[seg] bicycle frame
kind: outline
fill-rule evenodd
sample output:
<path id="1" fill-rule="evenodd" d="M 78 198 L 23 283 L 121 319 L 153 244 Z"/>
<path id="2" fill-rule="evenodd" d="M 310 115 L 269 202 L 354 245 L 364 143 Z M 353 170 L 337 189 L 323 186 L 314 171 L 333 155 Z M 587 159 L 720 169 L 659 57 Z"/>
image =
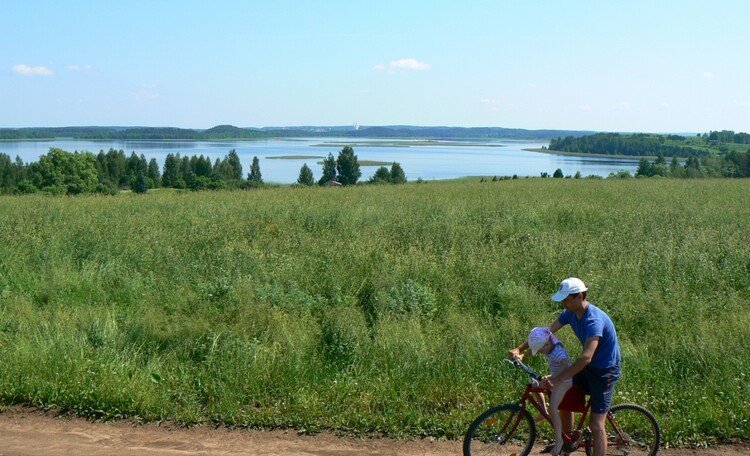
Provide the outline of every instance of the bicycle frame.
<path id="1" fill-rule="evenodd" d="M 515 403 L 523 410 L 530 409 L 526 404 L 531 404 L 545 419 L 552 427 L 552 419 L 544 407 L 538 400 L 535 394 L 541 393 L 549 397 L 550 391 L 544 388 L 536 387 L 528 383 L 520 400 Z M 590 410 L 590 402 L 587 401 L 585 408 L 580 417 L 574 429 L 570 435 L 563 430 L 562 437 L 564 442 L 573 449 L 577 448 L 581 441 L 582 431 Z M 517 425 L 518 424 L 514 424 L 514 430 Z"/>
<path id="2" fill-rule="evenodd" d="M 528 410 L 527 403 L 529 403 L 540 413 L 551 426 L 553 426 L 551 417 L 545 410 L 544 405 L 539 402 L 536 397 L 536 393 L 541 393 L 546 396 L 550 396 L 550 391 L 544 388 L 534 386 L 530 381 L 526 387 L 520 399 L 515 403 L 523 410 Z M 591 403 L 587 401 L 575 428 L 570 434 L 563 430 L 562 435 L 564 445 L 572 451 L 578 448 L 582 442 L 584 425 L 589 414 Z M 521 368 L 533 379 L 538 381 L 542 379 L 541 375 L 520 361 L 520 360 L 510 362 L 514 365 Z M 521 419 L 522 414 L 518 413 L 510 435 L 514 433 Z M 509 423 L 505 423 L 502 429 L 506 429 Z M 585 446 L 592 444 L 589 442 L 583 442 Z M 611 422 L 611 416 L 607 417 Z M 620 434 L 618 429 L 618 435 Z"/>

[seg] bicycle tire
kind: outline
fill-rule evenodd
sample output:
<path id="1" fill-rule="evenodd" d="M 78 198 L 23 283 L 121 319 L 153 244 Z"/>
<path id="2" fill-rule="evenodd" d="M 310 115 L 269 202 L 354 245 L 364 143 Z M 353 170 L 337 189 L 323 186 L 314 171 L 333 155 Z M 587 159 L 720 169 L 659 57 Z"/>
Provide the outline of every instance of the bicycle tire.
<path id="1" fill-rule="evenodd" d="M 465 435 L 463 445 L 463 456 L 482 456 L 486 455 L 501 456 L 528 456 L 536 438 L 536 424 L 529 412 L 516 404 L 502 404 L 489 409 L 477 417 L 470 425 Z"/>
<path id="2" fill-rule="evenodd" d="M 660 447 L 660 429 L 658 423 L 652 413 L 640 405 L 634 404 L 619 404 L 612 407 L 606 420 L 607 450 L 605 454 L 609 456 L 653 456 L 657 455 Z M 587 444 L 585 449 L 587 456 L 593 455 L 593 448 Z"/>

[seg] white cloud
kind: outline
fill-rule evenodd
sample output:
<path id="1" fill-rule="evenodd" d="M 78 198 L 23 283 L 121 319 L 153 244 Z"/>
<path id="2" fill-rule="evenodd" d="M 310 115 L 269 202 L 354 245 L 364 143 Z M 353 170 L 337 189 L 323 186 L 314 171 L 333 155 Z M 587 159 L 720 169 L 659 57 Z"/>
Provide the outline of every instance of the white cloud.
<path id="1" fill-rule="evenodd" d="M 48 68 L 43 66 L 39 66 L 31 67 L 27 65 L 23 64 L 17 64 L 13 66 L 13 71 L 14 73 L 26 76 L 51 76 L 54 72 Z"/>
<path id="2" fill-rule="evenodd" d="M 400 71 L 419 71 L 428 70 L 432 67 L 430 64 L 411 58 L 402 58 L 402 59 L 390 61 L 388 64 L 378 64 L 373 69 L 381 72 L 394 73 Z"/>
<path id="3" fill-rule="evenodd" d="M 711 72 L 703 72 L 699 74 L 699 78 L 704 79 L 712 79 L 714 78 L 714 74 Z"/>
<path id="4" fill-rule="evenodd" d="M 578 108 L 578 110 L 588 112 L 592 111 L 593 109 L 591 105 L 580 105 Z"/>

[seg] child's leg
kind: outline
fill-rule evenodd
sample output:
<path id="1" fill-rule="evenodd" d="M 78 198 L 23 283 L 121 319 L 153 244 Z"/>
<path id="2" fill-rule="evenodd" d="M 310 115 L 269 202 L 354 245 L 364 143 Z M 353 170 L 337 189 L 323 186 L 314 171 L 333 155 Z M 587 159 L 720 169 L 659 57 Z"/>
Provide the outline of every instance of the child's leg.
<path id="1" fill-rule="evenodd" d="M 549 408 L 555 433 L 555 444 L 551 453 L 555 455 L 560 454 L 563 445 L 562 432 L 562 422 L 558 408 L 566 393 L 571 387 L 571 383 L 559 383 L 551 392 L 550 404 Z"/>
<path id="2" fill-rule="evenodd" d="M 549 414 L 549 411 L 547 407 L 545 396 L 542 392 L 533 393 L 535 394 L 537 400 L 544 410 L 546 412 Z M 540 421 L 544 420 L 544 417 L 540 412 L 535 418 L 536 421 Z"/>

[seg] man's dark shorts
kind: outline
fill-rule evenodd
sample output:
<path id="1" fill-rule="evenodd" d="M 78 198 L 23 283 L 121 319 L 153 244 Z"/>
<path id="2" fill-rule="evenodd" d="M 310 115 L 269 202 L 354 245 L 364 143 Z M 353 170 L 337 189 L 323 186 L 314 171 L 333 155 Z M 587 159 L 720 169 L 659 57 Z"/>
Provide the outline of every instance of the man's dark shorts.
<path id="1" fill-rule="evenodd" d="M 607 368 L 596 368 L 588 366 L 578 373 L 574 375 L 573 382 L 582 386 L 591 397 L 591 412 L 600 414 L 605 413 L 609 410 L 611 404 L 615 384 L 620 377 L 621 369 L 620 365 Z"/>

